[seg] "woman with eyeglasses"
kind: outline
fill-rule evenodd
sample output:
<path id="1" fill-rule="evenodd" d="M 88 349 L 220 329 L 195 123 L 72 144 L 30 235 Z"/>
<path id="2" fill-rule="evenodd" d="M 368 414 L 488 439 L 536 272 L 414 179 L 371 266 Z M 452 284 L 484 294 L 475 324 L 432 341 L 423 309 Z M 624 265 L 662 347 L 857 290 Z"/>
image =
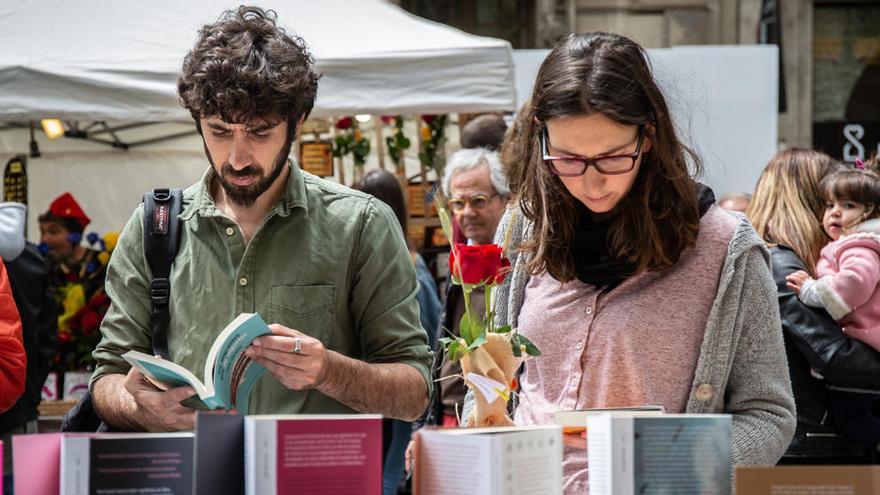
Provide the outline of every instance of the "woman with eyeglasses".
<path id="1" fill-rule="evenodd" d="M 731 446 L 734 465 L 774 465 L 794 434 L 794 407 L 767 249 L 745 218 L 714 206 L 713 193 L 693 178 L 701 169 L 700 159 L 678 139 L 665 99 L 654 79 L 644 50 L 632 40 L 611 33 L 571 34 L 553 49 L 540 69 L 515 142 L 507 154 L 512 190 L 519 198 L 498 227 L 496 241 L 510 231 L 512 272 L 495 299 L 499 324 L 510 324 L 536 344 L 543 354 L 524 363 L 515 418 L 516 424 L 553 424 L 555 411 L 659 404 L 669 413 L 729 413 L 733 415 Z M 564 470 L 565 493 L 582 493 L 588 488 L 585 443 L 581 436 L 566 439 Z"/>

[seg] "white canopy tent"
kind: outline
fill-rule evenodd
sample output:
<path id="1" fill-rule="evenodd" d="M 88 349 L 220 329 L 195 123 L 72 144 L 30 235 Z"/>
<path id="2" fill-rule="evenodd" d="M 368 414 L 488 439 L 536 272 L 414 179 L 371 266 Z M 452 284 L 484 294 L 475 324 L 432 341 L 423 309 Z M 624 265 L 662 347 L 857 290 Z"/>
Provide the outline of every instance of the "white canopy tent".
<path id="1" fill-rule="evenodd" d="M 136 141 L 193 129 L 189 114 L 178 105 L 175 81 L 185 55 L 194 44 L 200 26 L 216 21 L 223 11 L 237 7 L 237 2 L 218 0 L 191 0 L 144 2 L 23 0 L 0 3 L 0 124 L 58 118 L 67 121 L 106 121 L 116 125 L 138 122 L 163 122 L 154 128 L 135 129 L 122 132 L 123 140 Z M 267 0 L 258 5 L 276 11 L 280 25 L 304 38 L 322 75 L 313 116 L 420 114 L 514 110 L 515 101 L 511 47 L 506 41 L 470 35 L 444 25 L 421 19 L 381 0 Z M 125 151 L 69 138 L 49 142 L 39 131 L 37 137 L 42 157 L 29 161 L 29 239 L 37 238 L 36 218 L 60 192 L 72 191 L 93 221 L 88 230 L 104 231 L 120 229 L 143 192 L 153 187 L 183 187 L 195 182 L 207 166 L 200 139 L 193 137 L 141 146 Z M 15 153 L 28 154 L 28 138 L 26 129 L 0 130 L 0 158 L 4 162 Z M 408 167 L 417 166 L 415 146 L 408 153 Z M 415 131 L 410 122 L 406 131 L 411 137 Z"/>
<path id="2" fill-rule="evenodd" d="M 197 0 L 141 2 L 98 0 L 83 2 L 57 2 L 50 0 L 26 0 L 0 3 L 0 121 L 58 118 L 68 120 L 162 122 L 189 118 L 177 103 L 175 82 L 185 54 L 193 46 L 199 27 L 217 20 L 222 11 L 235 7 L 238 3 L 221 0 Z M 271 0 L 260 4 L 276 11 L 281 25 L 305 38 L 323 75 L 313 116 L 431 113 L 513 110 L 515 99 L 510 45 L 505 41 L 476 36 L 413 16 L 392 4 L 377 0 Z"/>

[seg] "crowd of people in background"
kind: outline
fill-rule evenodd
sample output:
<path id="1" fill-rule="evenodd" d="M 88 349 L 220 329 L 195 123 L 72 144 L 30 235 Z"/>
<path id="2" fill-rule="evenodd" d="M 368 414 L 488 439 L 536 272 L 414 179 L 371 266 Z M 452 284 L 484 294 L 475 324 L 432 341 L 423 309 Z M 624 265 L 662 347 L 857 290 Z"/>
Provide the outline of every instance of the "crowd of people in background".
<path id="1" fill-rule="evenodd" d="M 733 416 L 732 461 L 737 465 L 874 463 L 880 438 L 880 171 L 877 158 L 845 165 L 818 151 L 789 148 L 771 159 L 751 193 L 716 195 L 698 180 L 702 159 L 681 141 L 642 47 L 621 35 L 572 33 L 555 47 L 541 66 L 531 97 L 509 129 L 502 115 L 486 114 L 468 121 L 439 181 L 459 237 L 448 241 L 475 244 L 505 243 L 513 267 L 494 295 L 498 324 L 510 324 L 543 350 L 521 368 L 514 418 L 518 425 L 551 424 L 556 410 L 659 404 L 669 413 L 728 413 Z M 172 359 L 199 370 L 212 339 L 206 328 L 219 330 L 239 311 L 257 311 L 266 318 L 272 331 L 248 351 L 275 379 L 261 381 L 251 399 L 251 413 L 375 412 L 385 415 L 384 493 L 395 494 L 405 476 L 404 460 L 411 433 L 426 424 L 456 427 L 472 402 L 457 364 L 445 359 L 437 340 L 457 333 L 464 308 L 461 288 L 450 283 L 438 291 L 435 271 L 408 240 L 408 217 L 400 178 L 381 169 L 368 172 L 352 190 L 302 172 L 288 157 L 294 137 L 313 106 L 319 78 L 303 40 L 278 28 L 273 18 L 259 9 L 242 7 L 202 30 L 181 71 L 177 90 L 205 140 L 208 169 L 202 181 L 185 191 L 181 219 L 184 239 L 169 284 L 188 299 L 175 302 L 169 341 Z M 115 429 L 161 431 L 193 428 L 194 411 L 179 404 L 192 390 L 157 391 L 120 357 L 129 348 L 151 353 L 150 282 L 143 255 L 143 208 L 134 212 L 112 257 L 86 245 L 83 233 L 90 220 L 72 195 L 64 193 L 39 218 L 41 245 L 24 242 L 24 206 L 0 203 L 0 432 L 9 461 L 10 435 L 35 432 L 41 386 L 59 353 L 58 328 L 68 322 L 71 298 L 106 302 L 92 383 L 95 409 Z M 565 492 L 587 490 L 585 440 L 578 434 L 565 436 Z M 219 65 L 217 43 L 232 44 L 244 57 Z M 478 310 L 485 305 L 484 294 L 476 289 L 469 303 Z M 243 80 L 260 89 L 243 95 L 234 88 Z"/>

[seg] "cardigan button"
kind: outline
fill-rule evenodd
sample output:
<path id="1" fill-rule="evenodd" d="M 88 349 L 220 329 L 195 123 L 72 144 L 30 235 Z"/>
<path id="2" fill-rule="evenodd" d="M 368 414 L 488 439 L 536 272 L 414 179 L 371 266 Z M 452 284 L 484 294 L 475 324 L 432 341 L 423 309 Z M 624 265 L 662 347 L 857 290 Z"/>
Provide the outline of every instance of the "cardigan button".
<path id="1" fill-rule="evenodd" d="M 710 400 L 713 396 L 714 392 L 714 389 L 712 385 L 707 383 L 703 383 L 698 386 L 696 390 L 696 399 L 703 402 Z"/>

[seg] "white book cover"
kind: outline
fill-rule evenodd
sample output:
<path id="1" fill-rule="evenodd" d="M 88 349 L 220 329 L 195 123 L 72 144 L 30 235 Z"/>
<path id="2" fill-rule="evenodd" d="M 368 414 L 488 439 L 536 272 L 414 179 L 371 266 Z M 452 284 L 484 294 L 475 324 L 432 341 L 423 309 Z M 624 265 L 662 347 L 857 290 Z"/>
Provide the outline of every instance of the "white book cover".
<path id="1" fill-rule="evenodd" d="M 724 414 L 674 414 L 650 416 L 626 416 L 608 413 L 587 417 L 587 435 L 590 495 L 628 495 L 633 493 L 691 495 L 704 495 L 708 494 L 729 495 L 731 491 L 731 461 L 730 450 L 731 416 Z"/>
<path id="2" fill-rule="evenodd" d="M 418 433 L 414 486 L 415 494 L 434 495 L 471 495 L 475 494 L 500 495 L 539 495 L 562 493 L 562 443 L 561 428 L 557 426 L 535 426 L 537 427 L 450 429 L 424 429 Z"/>

